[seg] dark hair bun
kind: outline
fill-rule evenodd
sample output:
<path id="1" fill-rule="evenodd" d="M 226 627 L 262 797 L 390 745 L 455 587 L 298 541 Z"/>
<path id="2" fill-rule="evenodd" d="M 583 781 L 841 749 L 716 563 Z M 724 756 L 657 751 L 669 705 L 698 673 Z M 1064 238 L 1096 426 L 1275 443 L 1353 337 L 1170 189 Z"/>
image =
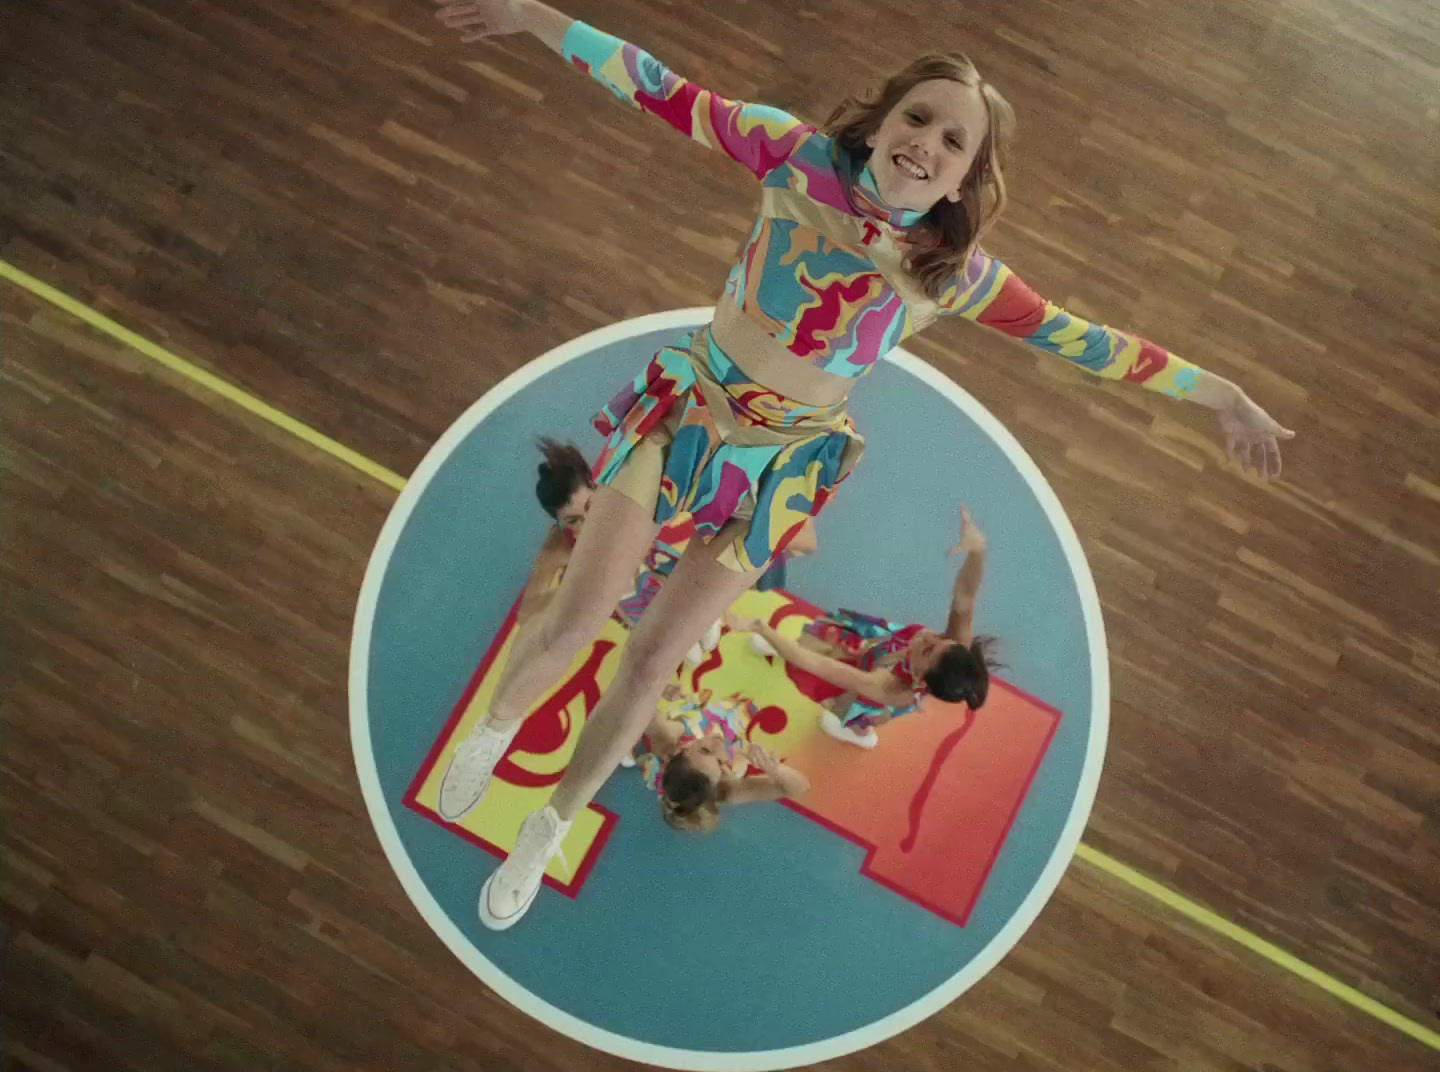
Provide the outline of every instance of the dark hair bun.
<path id="1" fill-rule="evenodd" d="M 969 647 L 954 645 L 945 651 L 925 676 L 926 687 L 936 698 L 949 703 L 964 703 L 973 710 L 979 710 L 987 700 L 991 670 L 998 666 L 993 657 L 994 637 L 977 636 Z"/>
<path id="2" fill-rule="evenodd" d="M 579 488 L 593 487 L 588 463 L 579 448 L 571 443 L 560 443 L 547 437 L 541 437 L 537 445 L 543 456 L 537 470 L 536 496 L 543 508 L 553 519 Z"/>

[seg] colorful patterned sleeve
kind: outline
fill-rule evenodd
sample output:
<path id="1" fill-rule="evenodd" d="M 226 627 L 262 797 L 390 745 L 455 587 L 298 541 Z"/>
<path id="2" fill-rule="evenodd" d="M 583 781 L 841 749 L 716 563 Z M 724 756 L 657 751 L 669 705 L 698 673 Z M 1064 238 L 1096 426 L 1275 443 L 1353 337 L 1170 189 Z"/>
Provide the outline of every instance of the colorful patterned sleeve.
<path id="1" fill-rule="evenodd" d="M 1192 391 L 1201 372 L 1197 367 L 1145 338 L 1084 320 L 1045 300 L 1001 262 L 978 251 L 971 258 L 964 273 L 940 299 L 941 313 L 957 314 L 1063 358 L 1095 376 L 1141 384 L 1144 388 L 1183 399 Z"/>
<path id="2" fill-rule="evenodd" d="M 699 87 L 670 71 L 651 55 L 615 37 L 576 20 L 567 31 L 561 48 L 565 59 L 630 104 L 660 118 L 701 145 L 719 149 L 761 178 L 783 161 L 813 128 L 774 107 L 732 101 Z"/>

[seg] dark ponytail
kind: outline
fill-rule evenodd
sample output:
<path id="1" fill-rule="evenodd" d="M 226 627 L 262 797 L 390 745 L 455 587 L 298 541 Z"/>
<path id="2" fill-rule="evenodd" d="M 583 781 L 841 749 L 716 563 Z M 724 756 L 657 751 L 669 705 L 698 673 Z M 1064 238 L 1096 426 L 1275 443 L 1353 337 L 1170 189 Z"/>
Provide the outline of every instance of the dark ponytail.
<path id="1" fill-rule="evenodd" d="M 990 673 L 1000 665 L 994 658 L 995 638 L 987 636 L 976 636 L 969 648 L 956 643 L 945 651 L 925 676 L 926 687 L 936 698 L 949 703 L 964 703 L 974 711 L 983 706 L 988 696 Z"/>
<path id="2" fill-rule="evenodd" d="M 542 508 L 554 519 L 576 491 L 583 487 L 593 487 L 589 466 L 582 452 L 573 443 L 562 444 L 548 437 L 541 437 L 537 443 L 543 459 L 538 467 L 536 494 Z"/>

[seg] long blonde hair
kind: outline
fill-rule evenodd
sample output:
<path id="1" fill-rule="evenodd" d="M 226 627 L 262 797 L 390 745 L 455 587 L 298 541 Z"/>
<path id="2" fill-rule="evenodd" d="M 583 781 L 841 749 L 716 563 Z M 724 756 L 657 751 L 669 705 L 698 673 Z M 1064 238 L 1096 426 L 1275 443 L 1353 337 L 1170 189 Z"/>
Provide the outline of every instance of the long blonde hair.
<path id="1" fill-rule="evenodd" d="M 962 269 L 984 235 L 1004 210 L 1008 200 L 1003 172 L 1016 123 L 1012 108 L 992 85 L 984 81 L 973 63 L 960 52 L 922 56 L 889 78 L 877 93 L 848 97 L 832 112 L 824 127 L 853 165 L 847 178 L 852 182 L 872 153 L 867 141 L 908 92 L 921 82 L 944 79 L 979 89 L 988 115 L 987 132 L 961 188 L 957 202 L 944 198 L 931 208 L 917 227 L 917 244 L 906 265 L 928 297 L 938 298 L 950 282 Z"/>

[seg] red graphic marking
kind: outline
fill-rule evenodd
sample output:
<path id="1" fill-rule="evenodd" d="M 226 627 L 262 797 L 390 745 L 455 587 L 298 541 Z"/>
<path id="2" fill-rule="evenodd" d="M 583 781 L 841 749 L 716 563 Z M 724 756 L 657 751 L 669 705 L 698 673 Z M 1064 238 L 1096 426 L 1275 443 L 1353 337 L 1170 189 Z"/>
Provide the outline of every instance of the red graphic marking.
<path id="1" fill-rule="evenodd" d="M 909 830 L 900 843 L 901 852 L 910 853 L 914 846 L 925 804 L 928 799 L 945 762 L 954 748 L 974 724 L 975 711 L 966 709 L 963 724 L 942 742 L 932 759 L 926 775 L 911 801 L 909 808 Z"/>
<path id="2" fill-rule="evenodd" d="M 515 762 L 511 757 L 517 753 L 533 755 L 546 755 L 560 750 L 571 737 L 572 729 L 569 707 L 578 695 L 583 697 L 584 711 L 588 714 L 599 701 L 601 691 L 597 677 L 598 669 L 615 646 L 613 642 L 601 640 L 594 645 L 589 656 L 580 669 L 538 707 L 525 721 L 496 768 L 495 774 L 500 780 L 522 787 L 535 788 L 558 784 L 563 774 L 563 769 L 546 773 L 529 770 Z"/>
<path id="3" fill-rule="evenodd" d="M 986 706 L 965 725 L 965 709 L 926 701 L 919 711 L 886 724 L 879 747 L 867 752 L 822 736 L 808 739 L 784 758 L 809 776 L 813 788 L 802 799 L 783 803 L 866 850 L 860 873 L 958 926 L 966 924 L 1059 723 L 1059 712 L 994 678 Z"/>
<path id="4" fill-rule="evenodd" d="M 499 858 L 506 856 L 507 851 L 462 826 L 446 822 L 433 810 L 419 801 L 420 790 L 434 770 L 446 746 L 514 628 L 520 600 L 516 599 L 498 632 L 418 770 L 402 801 L 410 810 L 443 826 L 463 839 Z M 543 878 L 544 884 L 572 899 L 578 895 L 604 848 L 618 820 L 617 814 L 602 806 L 592 803 L 587 808 L 602 816 L 601 826 L 596 833 L 588 851 L 568 883 L 559 882 L 546 873 Z"/>
<path id="5" fill-rule="evenodd" d="M 926 699 L 917 712 L 888 723 L 879 749 L 865 752 L 816 732 L 785 752 L 785 760 L 809 775 L 813 789 L 800 801 L 785 801 L 792 810 L 866 850 L 860 870 L 866 877 L 957 925 L 965 926 L 1060 722 L 1060 712 L 997 678 L 980 713 Z M 503 780 L 526 786 L 552 785 L 562 775 L 527 772 L 509 757 L 515 753 L 552 754 L 574 736 L 569 707 L 578 698 L 587 716 L 600 697 L 598 671 L 615 644 L 601 640 L 581 668 L 535 713 L 496 772 Z M 405 804 L 424 816 L 441 821 L 415 799 L 513 627 L 513 609 L 413 782 Z M 606 818 L 575 877 L 564 887 L 547 876 L 546 883 L 572 897 L 579 891 L 616 822 L 615 814 L 591 804 Z M 787 678 L 802 695 L 818 703 L 839 690 L 786 664 Z M 751 729 L 773 737 L 789 726 L 790 716 L 782 706 L 771 703 L 760 710 Z M 817 617 L 819 609 L 780 591 L 786 602 L 769 616 L 774 625 L 796 616 Z M 697 692 L 702 678 L 722 666 L 718 648 L 691 676 Z M 461 827 L 444 824 L 457 834 L 499 856 L 504 852 Z"/>
<path id="6" fill-rule="evenodd" d="M 705 660 L 696 667 L 692 674 L 691 680 L 692 690 L 698 693 L 702 688 L 702 680 L 710 673 L 718 669 L 723 663 L 723 657 L 718 647 L 709 653 Z"/>

